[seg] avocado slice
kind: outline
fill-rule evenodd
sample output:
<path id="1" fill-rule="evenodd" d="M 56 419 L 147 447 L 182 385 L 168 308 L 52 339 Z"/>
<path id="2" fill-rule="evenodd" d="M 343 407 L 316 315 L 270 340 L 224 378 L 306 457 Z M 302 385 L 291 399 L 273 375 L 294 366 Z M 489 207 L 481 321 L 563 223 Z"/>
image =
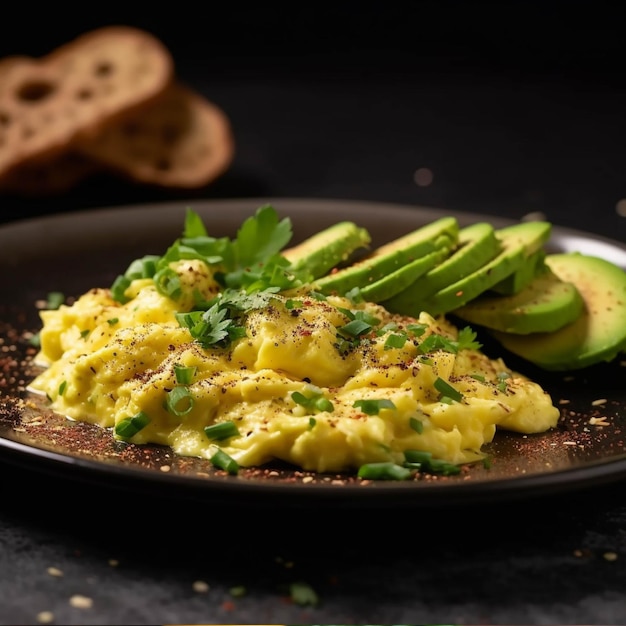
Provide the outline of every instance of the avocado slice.
<path id="1" fill-rule="evenodd" d="M 442 260 L 448 256 L 449 252 L 449 248 L 442 248 L 416 259 L 394 271 L 380 279 L 360 289 L 361 296 L 366 300 L 372 302 L 380 302 L 389 298 L 399 293 L 412 283 L 419 277 L 438 265 Z"/>
<path id="2" fill-rule="evenodd" d="M 383 306 L 392 312 L 408 315 L 418 316 L 422 309 L 419 303 L 446 286 L 459 280 L 482 266 L 497 255 L 501 248 L 501 244 L 495 233 L 495 228 L 487 222 L 477 222 L 462 228 L 459 233 L 457 246 L 447 258 L 392 297 L 383 302 Z"/>
<path id="3" fill-rule="evenodd" d="M 325 294 L 336 293 L 342 295 L 355 287 L 362 289 L 423 256 L 442 249 L 452 249 L 458 241 L 459 227 L 457 219 L 450 216 L 446 216 L 429 223 L 405 235 L 375 249 L 370 253 L 349 266 L 341 268 L 322 277 L 315 281 L 315 288 Z"/>
<path id="4" fill-rule="evenodd" d="M 472 324 L 477 324 L 491 329 L 518 334 L 555 331 L 574 321 L 581 315 L 584 305 L 582 297 L 575 286 L 571 283 L 563 281 L 547 267 L 520 291 L 511 295 L 498 295 L 485 292 L 462 307 L 453 310 L 454 315 Z"/>
<path id="5" fill-rule="evenodd" d="M 547 370 L 560 371 L 580 369 L 604 361 L 610 361 L 626 348 L 626 271 L 605 259 L 576 252 L 547 255 L 546 262 L 552 271 L 562 280 L 574 284 L 583 298 L 584 304 L 583 312 L 576 320 L 559 330 L 522 336 L 493 330 L 493 336 L 509 351 Z"/>
<path id="6" fill-rule="evenodd" d="M 504 295 L 509 295 L 516 294 L 532 282 L 534 278 L 546 269 L 544 262 L 546 254 L 546 251 L 542 248 L 530 255 L 526 262 L 520 268 L 491 287 L 491 291 Z"/>
<path id="7" fill-rule="evenodd" d="M 348 260 L 351 255 L 359 248 L 365 248 L 371 243 L 371 236 L 367 230 L 350 221 L 341 221 L 315 234 L 296 245 L 282 251 L 282 255 L 288 259 L 295 270 L 306 269 L 311 273 L 313 279 L 323 276 L 340 264 Z"/>
<path id="8" fill-rule="evenodd" d="M 496 236 L 500 242 L 502 249 L 497 255 L 478 269 L 459 280 L 441 289 L 431 296 L 421 300 L 413 305 L 415 309 L 426 311 L 434 316 L 450 312 L 466 304 L 487 290 L 495 284 L 520 268 L 532 254 L 542 247 L 549 238 L 552 226 L 549 222 L 540 221 L 513 224 L 496 230 Z"/>

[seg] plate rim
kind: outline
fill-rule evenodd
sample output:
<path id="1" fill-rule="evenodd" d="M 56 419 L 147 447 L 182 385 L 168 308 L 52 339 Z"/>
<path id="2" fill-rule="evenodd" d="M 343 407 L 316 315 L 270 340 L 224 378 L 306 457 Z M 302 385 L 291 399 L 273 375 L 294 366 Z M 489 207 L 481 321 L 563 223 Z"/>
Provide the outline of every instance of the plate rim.
<path id="1" fill-rule="evenodd" d="M 397 505 L 400 494 L 413 494 L 410 506 L 420 506 L 482 501 L 497 497 L 517 498 L 566 491 L 618 480 L 626 476 L 626 455 L 544 473 L 475 482 L 442 482 L 416 488 L 413 484 L 387 481 L 376 489 L 364 489 L 358 485 L 346 484 L 337 487 L 321 483 L 306 485 L 307 496 L 288 484 L 247 481 L 242 486 L 234 480 L 229 482 L 200 479 L 184 475 L 169 475 L 142 468 L 117 467 L 98 460 L 75 457 L 8 439 L 0 435 L 0 447 L 9 456 L 0 460 L 29 466 L 33 457 L 42 466 L 65 475 L 71 474 L 70 468 L 79 468 L 90 475 L 90 479 L 105 483 L 114 473 L 123 479 L 131 469 L 132 481 L 142 486 L 158 488 L 170 484 L 189 492 L 184 497 L 221 496 L 218 492 L 228 485 L 232 495 L 244 494 L 257 501 L 267 497 L 299 493 L 292 503 L 299 504 L 308 498 L 329 500 L 335 505 L 346 499 L 354 505 L 375 505 L 393 500 Z M 162 202 L 148 202 L 74 210 L 18 219 L 0 225 L 0 244 L 4 239 L 14 241 L 26 232 L 35 229 L 52 240 L 51 231 L 77 233 L 84 222 L 97 218 L 103 222 L 115 221 L 126 212 L 137 214 L 150 211 L 158 213 L 160 220 L 170 221 L 168 213 L 174 212 L 178 221 L 188 206 L 207 216 L 216 206 L 250 212 L 265 204 L 272 204 L 284 216 L 310 210 L 315 205 L 322 208 L 339 207 L 342 215 L 357 213 L 364 211 L 390 211 L 397 215 L 420 214 L 425 220 L 446 215 L 457 217 L 462 224 L 485 219 L 498 227 L 521 221 L 513 218 L 412 204 L 340 198 L 266 197 L 187 199 Z M 622 266 L 626 269 L 626 244 L 594 233 L 553 224 L 552 241 L 569 237 L 595 241 L 617 251 L 623 258 Z M 0 265 L 7 260 L 0 256 Z"/>

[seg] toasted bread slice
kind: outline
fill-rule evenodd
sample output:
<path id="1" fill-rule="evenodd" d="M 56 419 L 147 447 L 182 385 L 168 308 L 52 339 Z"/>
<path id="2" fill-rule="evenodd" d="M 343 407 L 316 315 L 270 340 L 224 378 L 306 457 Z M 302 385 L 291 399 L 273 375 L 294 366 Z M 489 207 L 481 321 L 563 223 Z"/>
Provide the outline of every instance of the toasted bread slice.
<path id="1" fill-rule="evenodd" d="M 159 98 L 173 80 L 174 66 L 172 57 L 166 47 L 149 33 L 128 26 L 111 26 L 89 32 L 60 47 L 41 59 L 20 56 L 8 57 L 0 62 L 0 180 L 14 168 L 45 161 L 72 148 L 78 140 L 94 136 Z"/>
<path id="2" fill-rule="evenodd" d="M 93 137 L 79 143 L 80 152 L 94 161 L 135 182 L 169 188 L 199 188 L 211 182 L 223 173 L 230 165 L 234 156 L 234 141 L 229 119 L 218 106 L 180 82 L 174 82 L 157 101 L 137 115 Z"/>

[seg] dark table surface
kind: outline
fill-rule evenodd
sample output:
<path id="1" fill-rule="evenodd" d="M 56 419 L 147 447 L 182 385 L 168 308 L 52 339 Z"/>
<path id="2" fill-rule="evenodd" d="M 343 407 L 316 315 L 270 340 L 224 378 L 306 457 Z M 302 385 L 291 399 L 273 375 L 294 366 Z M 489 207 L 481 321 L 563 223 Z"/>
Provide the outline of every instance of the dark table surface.
<path id="1" fill-rule="evenodd" d="M 377 9 L 366 3 L 349 3 L 327 10 L 233 6 L 213 15 L 126 12 L 104 18 L 96 13 L 56 24 L 44 37 L 25 36 L 19 28 L 0 40 L 0 55 L 17 53 L 38 56 L 86 30 L 110 23 L 127 23 L 151 30 L 171 48 L 180 78 L 223 108 L 232 122 L 237 152 L 231 168 L 216 182 L 192 193 L 171 192 L 95 180 L 55 199 L 0 197 L 3 220 L 10 221 L 69 211 L 130 204 L 228 198 L 334 198 L 408 204 L 518 219 L 537 211 L 553 223 L 626 242 L 626 84 L 622 9 L 600 3 L 483 3 L 416 3 Z M 51 615 L 57 624 L 294 624 L 299 623 L 626 624 L 626 485 L 621 483 L 516 502 L 491 502 L 432 510 L 396 511 L 390 506 L 337 511 L 327 508 L 226 508 L 214 503 L 184 503 L 62 479 L 3 463 L 0 508 L 0 623 L 35 624 Z M 289 585 L 301 581 L 311 585 L 319 597 L 318 605 L 302 607 L 289 601 Z M 416 184 L 415 171 L 428 168 L 433 180 L 426 186 Z M 72 606 L 71 597 L 91 598 L 90 607 Z"/>

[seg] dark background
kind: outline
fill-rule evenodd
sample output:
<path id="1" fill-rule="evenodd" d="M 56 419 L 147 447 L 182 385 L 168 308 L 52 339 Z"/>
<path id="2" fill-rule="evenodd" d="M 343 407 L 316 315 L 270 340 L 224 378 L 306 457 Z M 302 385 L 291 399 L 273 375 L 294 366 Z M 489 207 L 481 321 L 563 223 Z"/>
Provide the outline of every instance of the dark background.
<path id="1" fill-rule="evenodd" d="M 15 4 L 1 10 L 0 53 L 40 56 L 88 30 L 110 24 L 129 24 L 151 31 L 171 49 L 179 78 L 223 108 L 231 120 L 237 150 L 232 166 L 219 180 L 199 190 L 174 192 L 96 178 L 57 198 L 0 197 L 3 221 L 95 207 L 199 198 L 256 197 L 284 197 L 343 198 L 422 205 L 519 219 L 536 211 L 555 223 L 626 242 L 626 220 L 616 208 L 626 196 L 626 8 L 615 2 L 458 2 L 391 1 L 318 3 L 129 3 L 119 8 L 111 4 Z M 34 623 L 38 611 L 53 610 L 58 623 L 88 624 L 333 622 L 337 623 L 626 624 L 626 501 L 622 484 L 528 502 L 398 514 L 395 510 L 336 512 L 331 510 L 253 511 L 248 513 L 109 492 L 9 467 L 3 469 L 0 514 L 0 624 Z M 310 581 L 321 594 L 322 606 L 303 610 L 286 602 L 285 584 L 296 580 Z M 91 610 L 71 608 L 67 599 L 76 592 L 96 598 Z M 418 167 L 432 170 L 432 184 L 420 187 L 413 179 Z M 212 588 L 206 596 L 192 591 L 193 580 L 208 579 Z M 229 589 L 244 583 L 247 597 L 233 600 Z M 46 572 L 53 565 L 65 574 L 55 579 Z"/>
<path id="2" fill-rule="evenodd" d="M 29 5 L 14 6 L 0 38 L 0 53 L 40 56 L 92 28 L 120 22 L 149 30 L 171 49 L 180 78 L 222 107 L 231 119 L 237 145 L 236 159 L 226 175 L 205 189 L 172 193 L 97 181 L 61 200 L 18 200 L 7 207 L 17 217 L 50 211 L 195 196 L 326 196 L 402 202 L 520 217 L 537 210 L 556 223 L 593 230 L 624 240 L 626 230 L 614 207 L 626 194 L 623 172 L 626 159 L 624 6 L 611 2 L 436 2 L 259 3 L 154 4 L 149 7 L 91 5 L 69 9 L 51 3 L 33 11 Z M 416 168 L 427 167 L 435 174 L 431 185 L 419 188 L 412 179 Z"/>

